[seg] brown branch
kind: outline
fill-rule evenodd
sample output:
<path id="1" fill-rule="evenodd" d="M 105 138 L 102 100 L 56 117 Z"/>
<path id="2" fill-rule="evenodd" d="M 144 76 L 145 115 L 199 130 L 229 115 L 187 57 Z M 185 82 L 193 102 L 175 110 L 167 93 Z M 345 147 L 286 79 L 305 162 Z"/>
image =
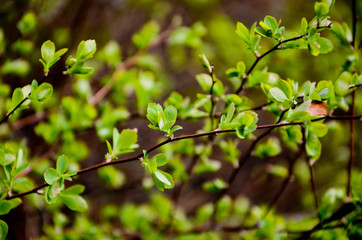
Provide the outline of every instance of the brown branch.
<path id="1" fill-rule="evenodd" d="M 220 134 L 225 133 L 233 133 L 237 130 L 233 129 L 227 129 L 225 130 L 216 130 L 202 133 L 186 135 L 170 138 L 146 150 L 148 154 L 149 153 L 155 150 L 168 143 L 177 141 L 185 139 L 196 138 L 207 136 L 211 136 Z M 93 171 L 102 167 L 138 160 L 144 156 L 142 152 L 135 156 L 127 158 L 119 159 L 114 161 L 108 162 L 103 162 L 99 164 L 86 168 L 79 170 L 76 175 L 80 175 L 88 172 Z M 266 136 L 268 131 L 270 131 L 275 128 L 280 127 L 294 125 L 301 125 L 305 122 L 293 122 L 291 123 L 281 123 L 265 125 L 261 125 L 256 128 L 259 129 L 267 129 L 269 130 L 258 137 L 260 138 Z M 311 121 L 316 121 L 326 119 L 337 119 L 342 120 L 357 119 L 361 119 L 362 115 L 357 116 L 326 116 L 314 119 Z M 26 192 L 21 193 L 6 197 L 7 200 L 15 198 L 20 197 L 33 193 L 42 188 L 48 186 L 45 182 L 44 184 Z M 247 159 L 244 155 L 244 158 L 241 158 L 239 164 L 239 169 L 246 161 Z M 252 150 L 250 150 L 246 156 L 250 156 Z M 255 147 L 254 141 L 253 144 Z"/>

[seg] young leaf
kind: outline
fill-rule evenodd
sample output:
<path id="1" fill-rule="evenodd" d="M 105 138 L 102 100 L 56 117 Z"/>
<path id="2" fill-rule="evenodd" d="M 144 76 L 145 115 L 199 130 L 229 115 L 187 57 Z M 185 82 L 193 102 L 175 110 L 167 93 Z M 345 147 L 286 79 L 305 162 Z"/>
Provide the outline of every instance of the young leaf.
<path id="1" fill-rule="evenodd" d="M 54 184 L 58 179 L 59 177 L 58 173 L 54 168 L 50 168 L 46 170 L 44 174 L 44 178 L 46 182 L 50 185 Z"/>
<path id="2" fill-rule="evenodd" d="M 68 195 L 78 195 L 82 193 L 83 193 L 83 192 L 85 188 L 83 185 L 77 184 L 75 185 L 74 185 L 68 188 L 61 192 L 63 193 L 60 194 L 65 195 L 65 194 Z"/>
<path id="3" fill-rule="evenodd" d="M 154 158 L 155 158 L 157 165 L 157 167 L 163 166 L 167 164 L 167 158 L 165 154 L 158 154 L 153 157 Z"/>
<path id="4" fill-rule="evenodd" d="M 157 171 L 154 173 L 155 175 L 158 179 L 159 180 L 165 184 L 169 186 L 171 186 L 171 183 L 162 172 L 158 170 L 159 171 Z"/>
<path id="5" fill-rule="evenodd" d="M 164 119 L 166 123 L 171 122 L 175 122 L 177 118 L 177 112 L 176 108 L 171 105 L 167 107 L 166 107 L 164 111 Z"/>
<path id="6" fill-rule="evenodd" d="M 325 3 L 321 2 L 316 2 L 314 6 L 314 8 L 318 18 L 319 18 L 328 14 L 329 10 L 329 6 Z"/>
<path id="7" fill-rule="evenodd" d="M 21 88 L 16 88 L 13 93 L 12 98 L 12 103 L 11 101 L 12 109 L 14 109 L 24 98 L 24 96 L 22 91 Z"/>
<path id="8" fill-rule="evenodd" d="M 59 197 L 64 204 L 70 209 L 74 211 L 83 212 L 87 210 L 88 208 L 87 202 L 80 196 L 78 195 L 72 195 L 60 193 Z"/>
<path id="9" fill-rule="evenodd" d="M 53 58 L 54 56 L 55 51 L 55 47 L 54 43 L 49 40 L 48 40 L 42 44 L 41 49 L 41 54 L 42 58 L 48 66 L 48 65 Z M 46 70 L 45 72 L 47 72 Z"/>
<path id="10" fill-rule="evenodd" d="M 53 199 L 57 197 L 61 191 L 62 187 L 63 186 L 59 185 L 58 181 L 55 181 L 49 188 L 49 195 L 47 195 L 51 198 L 49 199 Z"/>
<path id="11" fill-rule="evenodd" d="M 212 73 L 213 71 L 213 69 L 209 61 L 206 57 L 205 54 L 200 54 L 199 57 L 203 67 L 207 69 L 209 73 Z"/>
<path id="12" fill-rule="evenodd" d="M 88 59 L 92 58 L 94 54 L 96 51 L 96 44 L 95 40 L 88 40 L 86 41 L 81 41 L 79 45 L 78 46 L 76 57 L 77 60 L 83 62 Z"/>
<path id="13" fill-rule="evenodd" d="M 150 103 L 147 108 L 147 114 L 146 116 L 147 118 L 154 126 L 158 126 L 158 115 L 163 113 L 163 110 L 161 105 L 154 103 Z"/>
<path id="14" fill-rule="evenodd" d="M 0 200 L 0 215 L 5 215 L 9 213 L 9 212 L 12 208 L 12 204 L 9 202 L 5 200 Z"/>
<path id="15" fill-rule="evenodd" d="M 331 41 L 331 40 L 328 39 L 323 37 L 318 37 L 320 38 L 317 38 L 316 42 L 318 43 L 320 47 L 319 49 L 320 53 L 325 54 L 331 52 L 333 49 L 333 45 Z"/>
<path id="16" fill-rule="evenodd" d="M 53 90 L 53 86 L 51 84 L 47 83 L 43 83 L 37 88 L 36 89 L 36 93 L 35 91 L 36 98 L 39 102 L 43 102 L 47 100 L 48 98 L 52 96 Z"/>
<path id="17" fill-rule="evenodd" d="M 238 21 L 237 26 L 236 32 L 239 37 L 248 45 L 250 46 L 251 45 L 249 35 L 249 31 L 243 23 L 239 22 Z"/>
<path id="18" fill-rule="evenodd" d="M 275 99 L 279 102 L 283 102 L 289 99 L 287 97 L 285 94 L 280 88 L 274 87 L 269 90 L 270 93 L 273 97 Z"/>
<path id="19" fill-rule="evenodd" d="M 59 158 L 58 156 L 57 162 L 57 166 L 56 168 L 59 175 L 60 175 L 64 174 L 68 167 L 68 162 L 67 158 L 63 155 L 62 154 Z"/>

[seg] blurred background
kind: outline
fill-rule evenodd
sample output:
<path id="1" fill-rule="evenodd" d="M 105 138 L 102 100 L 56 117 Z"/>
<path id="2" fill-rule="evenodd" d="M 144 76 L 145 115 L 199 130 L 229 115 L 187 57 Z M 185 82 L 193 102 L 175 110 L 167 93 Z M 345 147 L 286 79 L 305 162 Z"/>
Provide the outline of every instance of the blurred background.
<path id="1" fill-rule="evenodd" d="M 35 0 L 2 0 L 0 4 L 0 24 L 7 42 L 0 54 L 0 65 L 4 65 L 8 59 L 22 59 L 21 66 L 23 71 L 15 70 L 9 74 L 2 68 L 1 82 L 8 85 L 13 89 L 29 84 L 34 79 L 40 79 L 42 75 L 42 67 L 39 61 L 41 44 L 48 39 L 54 42 L 57 49 L 65 47 L 69 49 L 69 53 L 75 54 L 77 45 L 81 40 L 95 39 L 99 53 L 90 65 L 96 69 L 95 74 L 86 80 L 90 83 L 90 91 L 94 93 L 106 83 L 113 68 L 103 64 L 101 52 L 107 46 L 119 54 L 119 62 L 125 61 L 138 52 L 132 43 L 132 36 L 150 21 L 155 21 L 161 26 L 161 32 L 167 30 L 172 22 L 179 22 L 189 30 L 191 37 L 181 44 L 176 35 L 149 50 L 138 66 L 153 71 L 157 88 L 154 92 L 151 101 L 161 103 L 175 90 L 194 101 L 200 89 L 194 75 L 205 72 L 199 61 L 198 55 L 204 53 L 215 67 L 215 74 L 231 92 L 235 88 L 235 84 L 226 79 L 225 70 L 236 65 L 236 61 L 244 61 L 248 69 L 255 59 L 246 46 L 235 33 L 236 22 L 240 21 L 249 27 L 269 15 L 281 20 L 289 36 L 299 31 L 301 17 L 305 17 L 309 22 L 314 16 L 314 0 L 128 0 L 55 0 L 51 1 Z M 342 67 L 346 60 L 346 55 L 336 37 L 326 32 L 322 32 L 333 41 L 335 51 L 325 55 L 313 56 L 306 50 L 279 51 L 269 55 L 258 64 L 257 71 L 267 67 L 269 72 L 275 72 L 283 79 L 290 78 L 301 84 L 306 81 L 335 80 L 342 71 Z M 116 167 L 123 172 L 117 175 L 116 183 L 106 184 L 96 171 L 82 176 L 76 181 L 86 186 L 86 192 L 82 195 L 89 201 L 90 209 L 89 217 L 96 222 L 100 220 L 99 212 L 104 204 L 113 204 L 118 205 L 127 202 L 144 203 L 149 197 L 149 192 L 143 190 L 142 179 L 145 171 L 136 161 Z M 345 167 L 349 159 L 348 132 L 342 124 L 331 121 L 327 137 L 322 139 L 322 157 L 315 166 L 315 173 L 318 191 L 320 197 L 330 186 L 345 187 L 347 172 Z M 252 157 L 239 174 L 230 193 L 233 197 L 246 196 L 253 205 L 270 201 L 283 180 L 266 174 L 253 181 L 264 165 L 265 159 Z M 313 195 L 309 188 L 308 168 L 303 161 L 298 161 L 295 169 L 296 181 L 289 186 L 276 205 L 277 209 L 285 214 L 296 214 L 314 210 Z M 12 120 L 15 127 L 13 138 L 23 140 L 29 148 L 29 156 L 35 157 L 47 153 L 45 166 L 53 165 L 57 155 L 68 150 L 54 148 L 54 151 L 48 151 L 57 144 L 49 144 L 34 131 L 37 122 L 18 121 L 34 115 L 34 111 L 28 110 Z M 82 161 L 79 166 L 86 167 L 102 162 L 107 149 L 103 138 L 98 137 L 95 129 L 86 129 L 77 134 L 77 139 L 84 143 L 86 150 L 73 149 L 74 153 L 82 152 Z M 18 226 L 22 225 L 28 235 L 38 237 L 42 235 L 44 225 L 53 223 L 45 211 L 31 209 L 25 205 L 23 209 L 13 212 L 8 221 Z M 206 179 L 202 176 L 195 176 L 185 187 L 179 203 L 191 215 L 199 205 L 209 199 L 208 195 L 202 192 L 200 186 Z M 138 128 L 140 149 L 145 149 L 153 145 L 162 134 L 148 128 L 148 121 L 143 117 L 136 117 L 125 124 L 120 122 L 118 128 Z M 81 81 L 81 77 L 68 78 L 58 77 L 50 80 L 56 89 L 55 96 L 77 95 L 81 91 L 74 86 Z M 331 13 L 332 20 L 342 20 L 351 25 L 350 1 L 337 1 Z M 179 122 L 184 128 L 180 134 L 191 134 L 202 128 L 203 121 L 185 122 Z M 250 105 L 255 106 L 265 103 L 266 99 L 261 90 L 250 90 L 245 94 L 254 101 Z M 19 31 L 18 23 L 26 13 L 32 13 L 33 20 L 29 20 L 29 29 L 37 29 L 27 32 Z M 114 104 L 124 102 L 123 90 L 117 91 L 117 85 L 110 95 Z M 228 177 L 233 167 L 222 161 L 222 168 L 213 176 Z M 270 113 L 260 113 L 259 124 L 268 124 L 275 121 L 275 116 Z M 269 163 L 284 161 L 290 157 L 290 152 L 284 151 L 281 155 L 272 159 Z M 356 159 L 362 159 L 361 152 L 362 140 L 356 137 Z M 261 54 L 270 48 L 276 43 L 266 40 L 262 42 Z M 141 110 L 132 103 L 127 106 L 130 113 L 142 114 Z M 240 141 L 239 146 L 242 155 L 249 145 L 251 141 Z M 65 58 L 53 68 L 55 72 L 63 69 Z M 221 151 L 215 151 L 212 158 L 218 160 L 223 158 Z M 136 98 L 134 92 L 127 97 L 135 102 Z M 186 158 L 181 160 L 187 165 L 191 163 L 191 159 Z M 357 105 L 356 113 L 361 113 L 362 105 Z M 360 169 L 362 162 L 356 161 L 356 169 Z M 357 125 L 357 133 L 361 133 L 361 126 Z M 2 132 L 3 139 L 8 137 L 7 133 Z M 165 193 L 171 196 L 172 190 Z M 42 183 L 40 177 L 36 183 Z M 356 95 L 360 102 L 361 96 Z M 194 142 L 201 143 L 202 139 Z"/>

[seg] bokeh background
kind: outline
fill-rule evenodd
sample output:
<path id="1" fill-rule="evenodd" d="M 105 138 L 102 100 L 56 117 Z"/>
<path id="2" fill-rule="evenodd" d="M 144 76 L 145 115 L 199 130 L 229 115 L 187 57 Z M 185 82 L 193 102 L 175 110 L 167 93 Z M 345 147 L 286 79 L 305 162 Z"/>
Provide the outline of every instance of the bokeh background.
<path id="1" fill-rule="evenodd" d="M 163 30 L 167 29 L 171 22 L 177 18 L 184 25 L 193 28 L 198 38 L 185 45 L 178 45 L 166 41 L 152 49 L 144 64 L 156 69 L 160 90 L 154 96 L 152 101 L 161 103 L 175 90 L 194 101 L 200 89 L 194 75 L 204 72 L 197 55 L 204 53 L 215 67 L 215 73 L 231 91 L 235 86 L 225 77 L 225 70 L 235 65 L 237 61 L 243 60 L 248 68 L 255 59 L 235 33 L 236 22 L 241 21 L 248 27 L 269 15 L 281 20 L 288 33 L 298 32 L 301 18 L 306 17 L 309 21 L 314 15 L 313 6 L 315 1 L 309 0 L 148 0 L 55 0 L 51 1 L 35 0 L 2 0 L 0 4 L 0 25 L 6 37 L 6 51 L 0 55 L 0 65 L 8 59 L 23 58 L 30 64 L 25 74 L 11 75 L 3 74 L 0 80 L 14 88 L 21 87 L 42 76 L 42 67 L 38 60 L 40 56 L 40 51 L 31 51 L 39 48 L 43 42 L 49 39 L 56 43 L 57 49 L 65 47 L 74 53 L 79 42 L 88 39 L 95 39 L 99 50 L 112 41 L 118 43 L 121 59 L 125 60 L 133 56 L 136 51 L 132 43 L 132 35 L 150 20 L 157 21 Z M 346 60 L 345 55 L 338 41 L 332 34 L 322 32 L 333 41 L 335 51 L 314 58 L 307 50 L 275 52 L 264 59 L 257 66 L 258 70 L 267 67 L 268 71 L 277 73 L 283 79 L 291 78 L 300 83 L 308 80 L 315 81 L 336 79 L 342 71 L 342 66 Z M 99 212 L 104 204 L 121 204 L 127 201 L 139 203 L 146 202 L 150 193 L 143 191 L 142 184 L 143 170 L 136 161 L 119 166 L 123 173 L 118 187 L 110 187 L 102 181 L 96 172 L 89 173 L 80 177 L 77 182 L 86 185 L 86 191 L 83 195 L 90 203 L 89 218 L 99 222 Z M 331 186 L 345 187 L 347 174 L 346 167 L 349 157 L 347 125 L 332 123 L 327 137 L 322 139 L 323 148 L 322 157 L 315 166 L 315 173 L 319 197 Z M 253 205 L 269 201 L 277 190 L 282 180 L 267 174 L 261 174 L 255 182 L 255 177 L 265 165 L 265 159 L 252 157 L 239 174 L 235 185 L 229 193 L 233 196 L 246 196 Z M 283 215 L 305 213 L 314 210 L 313 195 L 309 188 L 309 179 L 307 166 L 301 160 L 294 169 L 297 180 L 290 185 L 277 203 L 276 207 Z M 45 211 L 36 211 L 26 206 L 11 213 L 8 220 L 12 229 L 22 229 L 26 236 L 38 237 L 42 235 L 42 226 L 53 223 Z M 77 138 L 85 143 L 88 148 L 85 160 L 80 163 L 83 168 L 103 161 L 106 150 L 105 142 L 99 139 L 94 129 L 81 132 Z M 29 147 L 31 156 L 39 156 L 52 148 L 34 132 L 35 122 L 22 122 L 22 126 L 15 129 L 13 138 L 22 138 Z M 206 178 L 195 176 L 185 188 L 179 204 L 191 215 L 198 206 L 210 197 L 202 191 L 200 186 Z M 138 128 L 140 149 L 145 149 L 153 145 L 160 135 L 147 127 L 148 121 L 143 117 L 136 117 L 131 121 L 120 124 L 119 128 Z M 17 27 L 19 20 L 28 10 L 36 14 L 36 32 L 22 37 Z M 73 95 L 73 84 L 80 79 L 61 77 L 50 80 L 57 90 L 55 96 Z M 330 14 L 333 20 L 341 20 L 351 24 L 350 1 L 337 1 L 334 8 Z M 110 70 L 95 61 L 90 63 L 96 70 L 91 80 L 91 91 L 95 92 L 108 80 L 104 77 Z M 184 128 L 182 134 L 194 133 L 203 126 L 203 121 L 179 122 Z M 254 100 L 253 106 L 257 106 L 267 101 L 261 91 L 252 89 L 245 94 Z M 17 51 L 15 43 L 20 37 L 33 43 L 29 51 L 21 52 Z M 362 143 L 359 137 L 361 126 L 357 124 L 356 150 L 355 159 L 362 159 L 361 150 Z M 261 125 L 275 121 L 275 115 L 263 113 L 259 117 Z M 221 170 L 215 175 L 226 178 L 232 169 L 230 165 L 223 163 Z M 269 162 L 284 162 L 290 153 L 286 152 Z M 261 53 L 270 48 L 276 43 L 263 40 Z M 47 158 L 48 164 L 52 164 L 59 150 L 54 150 Z M 27 110 L 15 120 L 23 119 L 34 114 L 31 110 Z M 246 141 L 239 144 L 241 154 L 251 143 Z M 221 152 L 216 151 L 212 158 L 222 160 Z M 110 95 L 117 100 L 121 93 L 114 90 Z M 55 70 L 61 70 L 64 65 L 63 61 L 55 66 Z M 357 104 L 355 113 L 361 113 L 362 106 Z M 361 170 L 361 162 L 356 160 L 356 168 Z M 190 163 L 191 159 L 184 159 L 186 165 Z M 357 101 L 361 102 L 361 96 L 357 95 Z M 165 193 L 171 195 L 172 191 Z"/>

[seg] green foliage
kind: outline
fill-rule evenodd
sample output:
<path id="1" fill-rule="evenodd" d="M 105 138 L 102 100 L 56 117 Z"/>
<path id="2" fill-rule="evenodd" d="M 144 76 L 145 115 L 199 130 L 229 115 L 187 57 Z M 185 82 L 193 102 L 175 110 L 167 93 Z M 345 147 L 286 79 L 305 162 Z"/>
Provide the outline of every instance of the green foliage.
<path id="1" fill-rule="evenodd" d="M 86 41 L 81 41 L 79 45 L 78 44 L 77 52 L 75 57 L 69 56 L 66 61 L 66 69 L 67 67 L 66 73 L 69 74 L 90 74 L 93 72 L 93 68 L 88 67 L 84 67 L 84 62 L 89 59 L 92 58 L 96 51 L 96 44 L 95 40 L 88 40 Z"/>
<path id="2" fill-rule="evenodd" d="M 69 28 L 61 27 L 70 14 L 58 14 L 52 3 L 3 3 L 3 26 L 0 30 L 0 111 L 3 115 L 0 131 L 0 239 L 6 239 L 21 229 L 6 220 L 13 219 L 14 209 L 24 202 L 26 219 L 29 212 L 44 225 L 32 224 L 31 239 L 188 239 L 361 239 L 362 181 L 360 167 L 353 160 L 360 159 L 360 88 L 362 81 L 360 57 L 360 3 L 356 3 L 356 16 L 343 1 L 321 0 L 311 4 L 294 2 L 285 6 L 290 14 L 300 10 L 301 19 L 294 20 L 294 15 L 284 14 L 283 22 L 269 14 L 256 23 L 248 23 L 249 16 L 236 24 L 226 13 L 235 5 L 236 9 L 247 9 L 237 1 L 231 3 L 227 1 L 185 0 L 177 2 L 148 0 L 140 1 L 125 1 L 123 6 L 128 11 L 116 11 L 118 5 L 112 3 L 107 16 L 110 24 L 105 24 L 102 15 L 103 7 L 91 12 L 96 5 L 85 8 L 76 4 L 62 3 L 61 9 L 65 13 L 77 11 L 78 17 L 88 16 L 89 26 L 72 20 Z M 74 40 L 83 39 L 91 32 L 94 39 L 82 41 L 76 46 Z M 154 129 L 165 134 L 158 139 Z M 173 133 L 184 128 L 184 135 Z M 120 18 L 129 21 L 118 25 Z M 145 150 L 137 153 L 139 145 Z M 182 127 L 175 122 L 182 121 Z"/>
<path id="3" fill-rule="evenodd" d="M 50 67 L 60 60 L 60 57 L 66 53 L 68 49 L 64 48 L 55 52 L 55 47 L 54 43 L 49 40 L 45 42 L 44 42 L 41 48 L 41 53 L 42 59 L 40 59 L 40 61 L 43 65 L 44 69 L 44 73 L 47 74 L 49 71 Z"/>
<path id="4" fill-rule="evenodd" d="M 115 159 L 120 155 L 131 152 L 138 148 L 137 139 L 137 133 L 136 129 L 134 130 L 128 129 L 124 129 L 120 134 L 116 128 L 114 128 L 113 131 L 113 146 L 107 141 L 106 140 L 108 151 L 108 152 L 106 156 L 106 161 L 111 161 Z"/>
<path id="5" fill-rule="evenodd" d="M 161 191 L 164 191 L 164 189 L 169 189 L 174 187 L 174 181 L 172 176 L 166 172 L 162 171 L 157 168 L 166 165 L 168 160 L 167 159 L 166 155 L 162 154 L 158 154 L 154 156 L 150 159 L 148 158 L 148 154 L 144 149 L 143 154 L 143 159 L 141 159 L 141 165 L 146 168 L 144 169 L 147 171 L 151 174 L 152 179 L 157 188 Z"/>
<path id="6" fill-rule="evenodd" d="M 147 116 L 146 114 L 147 119 L 152 123 L 148 125 L 150 127 L 149 128 L 162 131 L 166 133 L 166 137 L 172 138 L 175 131 L 183 129 L 182 128 L 182 127 L 178 125 L 172 126 L 175 124 L 177 116 L 177 109 L 171 105 L 167 107 L 163 110 L 161 105 L 153 103 L 150 103 L 147 108 Z"/>

